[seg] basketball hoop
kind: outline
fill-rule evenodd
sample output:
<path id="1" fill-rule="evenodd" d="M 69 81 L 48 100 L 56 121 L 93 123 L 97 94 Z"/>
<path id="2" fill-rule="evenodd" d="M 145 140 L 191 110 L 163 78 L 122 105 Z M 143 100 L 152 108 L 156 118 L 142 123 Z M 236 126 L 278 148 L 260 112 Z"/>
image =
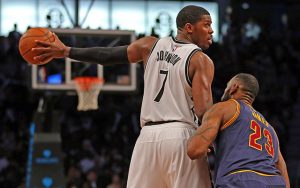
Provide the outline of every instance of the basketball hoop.
<path id="1" fill-rule="evenodd" d="M 94 110 L 98 109 L 98 96 L 101 90 L 104 81 L 102 78 L 94 77 L 79 77 L 75 78 L 76 89 L 78 96 L 78 103 L 77 110 L 80 111 Z"/>

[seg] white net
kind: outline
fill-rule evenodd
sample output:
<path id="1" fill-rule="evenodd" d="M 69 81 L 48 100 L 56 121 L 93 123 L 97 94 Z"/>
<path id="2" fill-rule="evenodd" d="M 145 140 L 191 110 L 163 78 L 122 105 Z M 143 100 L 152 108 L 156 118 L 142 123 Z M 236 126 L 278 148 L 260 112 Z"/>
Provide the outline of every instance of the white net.
<path id="1" fill-rule="evenodd" d="M 75 78 L 76 89 L 78 96 L 78 104 L 77 109 L 78 111 L 82 111 L 95 110 L 99 108 L 98 103 L 98 96 L 100 92 L 103 85 L 103 79 L 98 78 L 94 77 L 78 77 L 80 78 Z"/>

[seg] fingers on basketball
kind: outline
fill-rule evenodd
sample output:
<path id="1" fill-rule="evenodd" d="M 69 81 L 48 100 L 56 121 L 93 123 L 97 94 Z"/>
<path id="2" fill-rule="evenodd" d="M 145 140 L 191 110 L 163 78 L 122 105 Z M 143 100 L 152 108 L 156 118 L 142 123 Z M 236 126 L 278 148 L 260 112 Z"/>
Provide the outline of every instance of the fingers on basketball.
<path id="1" fill-rule="evenodd" d="M 19 42 L 19 50 L 21 55 L 28 63 L 38 65 L 44 64 L 49 62 L 50 61 L 48 56 L 46 57 L 45 57 L 41 62 L 39 58 L 34 57 L 39 56 L 47 52 L 45 52 L 38 50 L 36 51 L 31 49 L 34 48 L 42 48 L 54 42 L 55 42 L 55 37 L 54 37 L 52 32 L 45 28 L 32 28 L 23 34 Z M 36 41 L 40 41 L 41 42 L 36 42 Z"/>

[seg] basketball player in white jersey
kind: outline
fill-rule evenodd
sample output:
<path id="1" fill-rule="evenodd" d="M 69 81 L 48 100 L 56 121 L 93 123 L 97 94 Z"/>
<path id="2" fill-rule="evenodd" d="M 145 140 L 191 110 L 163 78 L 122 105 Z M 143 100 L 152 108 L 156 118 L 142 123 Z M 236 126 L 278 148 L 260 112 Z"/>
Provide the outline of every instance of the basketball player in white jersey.
<path id="1" fill-rule="evenodd" d="M 42 54 L 34 58 L 44 63 L 49 61 L 53 58 L 69 57 L 80 61 L 96 63 L 104 65 L 122 63 L 135 63 L 143 61 L 145 69 L 144 82 L 144 94 L 140 119 L 142 129 L 133 151 L 126 188 L 211 188 L 207 159 L 197 160 L 192 161 L 187 155 L 187 141 L 194 133 L 204 113 L 213 104 L 211 86 L 214 74 L 214 66 L 212 60 L 201 51 L 207 49 L 212 43 L 212 35 L 213 31 L 211 27 L 212 20 L 208 11 L 201 7 L 195 6 L 185 6 L 178 14 L 176 20 L 178 31 L 176 38 L 169 37 L 158 39 L 154 37 L 144 37 L 127 46 L 83 48 L 66 47 L 56 36 L 56 42 L 52 43 L 37 41 L 38 45 L 44 47 L 37 47 L 32 49 Z"/>

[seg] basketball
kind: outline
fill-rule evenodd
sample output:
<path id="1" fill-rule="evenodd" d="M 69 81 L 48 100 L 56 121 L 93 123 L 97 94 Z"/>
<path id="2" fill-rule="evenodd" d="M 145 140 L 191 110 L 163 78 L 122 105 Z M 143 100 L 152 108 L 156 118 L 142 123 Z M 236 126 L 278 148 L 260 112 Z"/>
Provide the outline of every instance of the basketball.
<path id="1" fill-rule="evenodd" d="M 33 52 L 31 49 L 38 46 L 35 41 L 37 40 L 49 42 L 54 42 L 55 40 L 55 38 L 52 32 L 45 28 L 31 28 L 24 33 L 20 39 L 19 44 L 19 50 L 21 55 L 28 63 L 37 65 L 41 65 L 42 64 L 38 61 L 34 60 L 34 57 L 38 55 L 40 55 L 36 52 Z"/>

